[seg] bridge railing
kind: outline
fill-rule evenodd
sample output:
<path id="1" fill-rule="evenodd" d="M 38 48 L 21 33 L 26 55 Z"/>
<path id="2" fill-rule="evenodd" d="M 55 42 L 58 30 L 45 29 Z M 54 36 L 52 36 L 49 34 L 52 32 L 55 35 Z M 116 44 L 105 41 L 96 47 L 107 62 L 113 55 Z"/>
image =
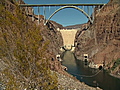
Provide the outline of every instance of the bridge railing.
<path id="1" fill-rule="evenodd" d="M 50 6 L 101 6 L 102 4 L 102 6 L 106 4 L 104 3 L 99 3 L 95 4 L 19 4 L 20 7 L 37 7 Z"/>

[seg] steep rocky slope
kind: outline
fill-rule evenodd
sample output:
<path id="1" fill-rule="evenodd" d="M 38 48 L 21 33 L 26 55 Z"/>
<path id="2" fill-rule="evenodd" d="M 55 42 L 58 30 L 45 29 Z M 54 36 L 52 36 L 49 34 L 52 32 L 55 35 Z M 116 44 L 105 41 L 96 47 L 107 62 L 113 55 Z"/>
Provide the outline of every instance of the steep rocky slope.
<path id="1" fill-rule="evenodd" d="M 25 12 L 25 8 L 20 9 L 18 5 L 15 0 L 3 0 L 1 1 L 0 2 L 0 83 L 2 83 L 4 88 L 5 86 L 7 90 L 22 90 L 26 88 L 28 90 L 33 89 L 37 89 L 41 88 L 41 90 L 56 89 L 57 89 L 57 77 L 55 73 L 51 73 L 51 69 L 56 71 L 61 70 L 61 68 L 60 63 L 56 60 L 56 56 L 59 52 L 59 48 L 62 44 L 61 34 L 57 31 L 55 27 L 51 29 L 47 26 L 44 26 L 42 22 L 43 18 L 41 18 L 41 23 L 38 25 L 36 20 L 38 19 L 34 17 L 34 21 L 32 21 L 31 14 L 30 12 L 29 15 Z M 2 89 L 1 84 L 0 85 L 0 89 Z M 29 12 L 31 9 L 30 7 Z"/>
<path id="2" fill-rule="evenodd" d="M 83 88 L 91 90 L 96 89 L 88 86 L 82 83 L 81 83 L 68 74 L 62 71 L 61 65 L 56 59 L 56 54 L 60 53 L 59 48 L 62 44 L 62 38 L 60 32 L 57 31 L 56 28 L 62 28 L 62 26 L 52 21 L 51 21 L 45 26 L 44 27 L 43 21 L 44 19 L 42 15 L 40 15 L 41 19 L 40 21 L 41 21 L 39 25 L 38 26 L 37 19 L 38 21 L 37 15 L 34 15 L 34 21 L 32 21 L 31 12 L 31 8 L 29 8 L 30 13 L 26 13 L 24 8 L 20 9 L 18 5 L 15 0 L 3 0 L 1 1 L 0 2 L 0 90 L 11 90 L 62 90 L 66 90 L 65 88 L 71 89 L 71 87 L 75 89 L 80 87 Z M 56 71 L 62 72 L 60 73 L 56 73 Z M 74 85 L 72 83 L 76 82 Z M 21 1 L 23 0 L 19 0 L 17 1 Z M 20 2 L 23 3 L 25 2 Z"/>
<path id="3" fill-rule="evenodd" d="M 85 31 L 76 33 L 78 36 L 76 38 L 77 45 L 75 50 L 75 54 L 79 59 L 83 59 L 83 54 L 89 54 L 89 60 L 94 61 L 94 63 L 99 64 L 106 63 L 104 64 L 109 66 L 106 68 L 112 68 L 114 67 L 116 62 L 119 62 L 120 54 L 120 1 L 118 0 L 110 0 L 110 2 L 103 7 L 100 11 L 96 11 L 95 14 L 95 19 L 93 25 L 91 25 L 89 29 Z M 116 73 L 119 72 L 120 72 L 120 66 L 117 64 L 118 65 L 114 68 L 112 72 Z M 114 71 L 115 69 L 116 68 L 117 70 L 115 72 Z M 116 67 L 119 67 L 117 68 Z"/>

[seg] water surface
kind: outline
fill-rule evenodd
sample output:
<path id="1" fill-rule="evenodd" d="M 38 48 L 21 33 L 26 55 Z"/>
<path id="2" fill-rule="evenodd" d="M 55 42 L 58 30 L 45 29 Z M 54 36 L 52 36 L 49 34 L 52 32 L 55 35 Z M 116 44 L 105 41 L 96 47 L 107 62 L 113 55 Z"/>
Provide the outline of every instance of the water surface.
<path id="1" fill-rule="evenodd" d="M 67 72 L 71 74 L 76 77 L 76 78 L 82 82 L 83 82 L 90 86 L 95 87 L 97 86 L 98 87 L 102 88 L 104 90 L 120 90 L 120 79 L 110 76 L 108 73 L 102 70 L 99 74 L 98 72 L 100 71 L 98 70 L 89 68 L 86 64 L 85 66 L 85 63 L 80 60 L 75 59 L 74 54 L 69 51 L 65 51 L 67 52 L 64 52 L 62 57 L 63 61 L 62 64 L 68 68 Z M 97 75 L 93 77 L 88 77 L 93 75 L 95 74 L 98 73 Z M 83 75 L 85 76 L 80 76 Z"/>

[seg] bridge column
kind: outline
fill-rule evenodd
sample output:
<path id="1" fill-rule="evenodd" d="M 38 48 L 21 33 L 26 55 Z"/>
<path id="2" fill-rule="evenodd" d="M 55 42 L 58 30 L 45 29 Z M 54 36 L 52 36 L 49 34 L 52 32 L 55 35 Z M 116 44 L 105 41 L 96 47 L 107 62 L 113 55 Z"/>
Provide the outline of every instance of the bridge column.
<path id="1" fill-rule="evenodd" d="M 87 6 L 88 15 L 90 16 L 90 6 Z"/>
<path id="2" fill-rule="evenodd" d="M 34 9 L 32 7 L 32 21 L 34 21 Z"/>
<path id="3" fill-rule="evenodd" d="M 83 12 L 84 10 L 84 5 L 82 8 Z"/>
<path id="4" fill-rule="evenodd" d="M 92 10 L 93 14 L 92 15 L 92 19 L 94 22 L 94 15 L 95 9 L 94 11 L 95 7 L 93 6 L 92 5 Z"/>
<path id="5" fill-rule="evenodd" d="M 98 7 L 98 12 L 100 12 L 100 4 Z"/>
<path id="6" fill-rule="evenodd" d="M 25 7 L 26 16 L 27 14 L 28 16 L 29 10 L 28 12 L 28 7 Z"/>
<path id="7" fill-rule="evenodd" d="M 43 9 L 44 19 L 44 25 L 46 22 L 46 9 L 44 5 Z"/>
<path id="8" fill-rule="evenodd" d="M 40 23 L 40 8 L 38 6 L 38 26 Z"/>

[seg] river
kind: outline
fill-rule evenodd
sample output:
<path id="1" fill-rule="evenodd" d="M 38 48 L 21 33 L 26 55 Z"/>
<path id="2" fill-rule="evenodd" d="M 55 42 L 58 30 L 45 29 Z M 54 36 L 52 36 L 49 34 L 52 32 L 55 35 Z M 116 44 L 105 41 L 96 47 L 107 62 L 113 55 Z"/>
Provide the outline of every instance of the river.
<path id="1" fill-rule="evenodd" d="M 99 73 L 98 72 L 100 71 L 98 70 L 89 68 L 86 64 L 85 66 L 85 63 L 80 60 L 77 60 L 72 52 L 68 51 L 67 51 L 63 53 L 62 57 L 63 61 L 62 60 L 62 65 L 66 66 L 68 68 L 67 72 L 71 74 L 76 77 L 76 78 L 82 82 L 83 82 L 90 86 L 95 87 L 97 86 L 98 87 L 102 88 L 104 90 L 120 90 L 120 79 L 110 76 L 108 73 L 103 70 Z M 91 76 L 96 74 L 97 72 L 98 74 L 95 76 L 91 77 Z M 80 75 L 85 75 L 83 76 Z"/>

